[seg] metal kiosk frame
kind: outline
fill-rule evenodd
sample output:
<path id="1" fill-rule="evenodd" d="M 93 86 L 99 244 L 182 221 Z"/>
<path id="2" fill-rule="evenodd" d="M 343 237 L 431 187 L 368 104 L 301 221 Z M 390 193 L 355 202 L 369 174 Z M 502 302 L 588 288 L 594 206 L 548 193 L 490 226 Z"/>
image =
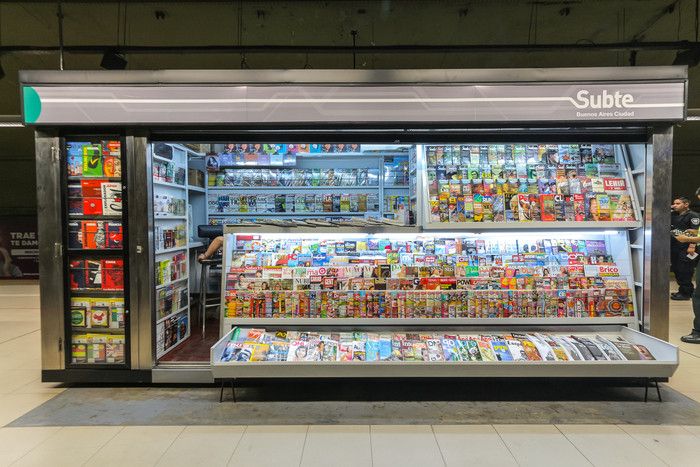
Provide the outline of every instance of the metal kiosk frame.
<path id="1" fill-rule="evenodd" d="M 214 377 L 373 376 L 386 373 L 381 369 L 359 364 L 357 370 L 331 365 L 226 366 L 157 364 L 154 346 L 154 253 L 151 160 L 147 155 L 150 141 L 336 141 L 421 143 L 426 141 L 465 142 L 485 139 L 496 142 L 555 140 L 562 142 L 599 142 L 643 144 L 646 149 L 640 164 L 632 172 L 643 220 L 629 228 L 631 243 L 644 272 L 635 287 L 639 322 L 618 330 L 664 355 L 655 365 L 622 365 L 601 371 L 579 371 L 568 365 L 548 366 L 539 377 L 581 377 L 608 376 L 662 378 L 670 376 L 678 365 L 678 348 L 662 341 L 668 338 L 668 235 L 672 154 L 672 125 L 686 118 L 687 71 L 685 67 L 610 68 L 438 70 L 240 70 L 228 71 L 23 71 L 20 76 L 24 123 L 35 127 L 40 245 L 41 289 L 42 376 L 43 381 L 86 382 L 212 382 Z M 80 368 L 67 364 L 66 339 L 70 323 L 66 312 L 65 227 L 62 219 L 64 144 L 67 136 L 117 134 L 123 141 L 128 172 L 124 184 L 129 239 L 126 260 L 131 280 L 127 283 L 129 327 L 127 365 L 119 368 Z M 393 365 L 391 376 L 480 376 L 471 366 Z M 529 372 L 483 367 L 484 374 L 523 377 L 534 376 Z M 214 363 L 220 344 L 211 350 Z"/>

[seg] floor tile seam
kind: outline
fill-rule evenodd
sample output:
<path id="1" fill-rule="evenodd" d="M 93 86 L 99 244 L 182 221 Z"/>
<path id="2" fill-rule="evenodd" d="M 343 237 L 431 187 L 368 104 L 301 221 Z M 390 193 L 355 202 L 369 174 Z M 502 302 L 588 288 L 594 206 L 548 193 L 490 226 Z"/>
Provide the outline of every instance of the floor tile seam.
<path id="1" fill-rule="evenodd" d="M 373 447 L 372 430 L 372 426 L 370 423 L 368 426 L 369 435 L 370 449 L 370 454 L 371 466 L 374 467 L 374 456 Z"/>
<path id="2" fill-rule="evenodd" d="M 163 451 L 158 458 L 153 464 L 155 466 L 159 464 L 159 463 L 168 451 L 175 443 L 180 437 L 185 430 L 186 430 L 187 426 L 182 426 L 181 430 L 180 430 L 170 443 Z"/>
<path id="3" fill-rule="evenodd" d="M 45 442 L 50 438 L 60 431 L 63 427 L 61 427 L 55 433 L 39 443 L 35 446 L 34 446 L 25 452 L 18 458 L 9 464 L 11 466 L 15 465 L 32 452 L 38 447 Z M 14 428 L 10 428 L 8 429 L 12 429 Z"/>
<path id="4" fill-rule="evenodd" d="M 29 382 L 24 384 L 17 388 L 16 388 L 9 393 L 5 393 L 8 394 L 12 395 L 29 394 L 36 394 L 34 393 L 21 393 L 16 391 L 19 391 L 25 387 L 35 383 L 36 381 L 41 382 L 41 378 L 40 376 L 35 379 Z M 0 372 L 4 372 L 4 370 L 0 370 Z M 41 393 L 35 393 L 38 394 L 43 394 Z"/>
<path id="5" fill-rule="evenodd" d="M 310 425 L 306 425 L 305 437 L 303 443 L 298 466 L 301 467 L 301 466 L 303 462 L 304 454 L 306 447 Z"/>
<path id="6" fill-rule="evenodd" d="M 645 451 L 650 454 L 654 457 L 658 459 L 662 464 L 670 466 L 670 464 L 658 456 L 651 450 L 642 444 L 643 443 L 629 433 L 619 424 L 611 424 L 611 426 L 615 426 L 625 434 L 636 443 L 638 444 L 642 451 Z M 560 430 L 557 425 L 557 429 L 565 436 L 567 435 Z M 568 441 L 576 447 L 572 440 Z M 583 453 L 579 448 L 579 452 Z M 567 438 L 568 440 L 568 435 Z M 590 463 L 590 458 L 589 461 Z"/>
<path id="7" fill-rule="evenodd" d="M 680 347 L 678 347 L 679 351 L 686 354 L 691 356 L 695 358 L 700 358 L 700 355 L 693 353 L 687 350 L 683 349 Z"/>
<path id="8" fill-rule="evenodd" d="M 244 428 L 243 432 L 239 438 L 232 452 L 228 458 L 226 462 L 226 466 L 230 465 L 231 461 L 235 455 L 237 450 L 239 447 L 242 440 L 246 434 L 249 427 L 249 425 L 245 425 Z"/>
<path id="9" fill-rule="evenodd" d="M 446 459 L 436 435 L 433 424 L 431 424 L 430 427 L 434 439 L 442 460 L 444 466 L 447 467 L 447 464 Z"/>
<path id="10" fill-rule="evenodd" d="M 558 425 L 554 424 L 553 423 L 554 428 L 573 446 L 575 450 L 579 452 L 583 457 L 591 466 L 595 466 L 595 464 L 590 460 L 586 454 L 579 449 L 576 445 L 566 434 L 562 432 Z"/>
<path id="11" fill-rule="evenodd" d="M 518 466 L 522 465 L 518 459 L 515 455 L 506 441 L 495 425 L 491 424 L 492 429 L 495 431 L 502 443 L 506 448 L 515 462 Z"/>
<path id="12" fill-rule="evenodd" d="M 13 337 L 3 341 L 0 341 L 0 347 L 4 344 L 8 343 L 20 338 L 40 331 L 40 328 L 38 328 L 34 330 L 18 336 Z"/>
<path id="13" fill-rule="evenodd" d="M 689 430 L 686 426 L 680 425 L 678 425 L 682 428 L 687 432 L 694 436 L 694 437 L 699 438 L 700 438 L 700 434 L 697 434 Z"/>
<path id="14" fill-rule="evenodd" d="M 648 452 L 652 455 L 658 459 L 665 465 L 670 466 L 671 464 L 652 451 L 633 434 L 625 430 L 625 425 L 617 424 L 620 429 L 633 439 Z M 681 426 L 679 425 L 673 425 L 676 426 Z M 683 429 L 687 432 L 688 430 Z"/>
<path id="15" fill-rule="evenodd" d="M 115 438 L 125 429 L 125 426 L 121 426 L 119 430 L 115 431 L 117 432 L 111 437 L 96 450 L 86 461 L 81 464 L 81 466 L 85 466 L 86 465 L 97 455 Z"/>
<path id="16" fill-rule="evenodd" d="M 670 466 L 670 464 L 660 457 L 654 452 L 650 449 L 645 446 L 634 434 L 629 432 L 630 431 L 625 430 L 625 425 L 617 424 L 615 425 L 638 443 L 642 445 L 648 451 L 655 455 L 657 459 L 658 459 L 665 464 Z M 660 426 L 679 426 L 684 429 L 686 429 L 680 425 L 657 425 Z M 687 431 L 689 430 L 684 430 Z"/>

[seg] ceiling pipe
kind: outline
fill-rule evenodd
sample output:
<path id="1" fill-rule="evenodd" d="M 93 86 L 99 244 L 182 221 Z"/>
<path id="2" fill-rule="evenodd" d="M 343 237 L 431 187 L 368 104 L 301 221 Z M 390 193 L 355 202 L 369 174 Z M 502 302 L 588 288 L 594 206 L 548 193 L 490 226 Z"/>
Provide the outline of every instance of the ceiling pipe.
<path id="1" fill-rule="evenodd" d="M 129 45 L 118 47 L 118 52 L 131 54 L 200 53 L 240 53 L 253 54 L 257 53 L 324 54 L 350 53 L 367 54 L 422 53 L 469 53 L 522 52 L 580 51 L 608 51 L 612 52 L 629 51 L 671 51 L 700 50 L 700 42 L 682 41 L 658 41 L 654 42 L 623 42 L 596 44 L 592 43 L 557 44 L 529 44 L 423 45 L 291 45 Z M 0 54 L 50 54 L 60 51 L 60 46 L 10 45 L 1 45 Z M 64 45 L 62 49 L 68 53 L 103 54 L 105 50 L 115 50 L 114 45 Z"/>

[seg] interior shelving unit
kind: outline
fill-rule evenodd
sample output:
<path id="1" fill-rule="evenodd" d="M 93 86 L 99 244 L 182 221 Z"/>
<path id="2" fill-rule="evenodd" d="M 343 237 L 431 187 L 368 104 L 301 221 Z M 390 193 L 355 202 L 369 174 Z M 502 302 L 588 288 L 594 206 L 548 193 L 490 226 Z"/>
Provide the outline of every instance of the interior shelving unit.
<path id="1" fill-rule="evenodd" d="M 188 252 L 189 222 L 188 151 L 183 146 L 158 143 L 154 143 L 151 149 L 153 178 L 153 199 L 155 286 L 156 303 L 154 309 L 155 316 L 156 358 L 161 358 L 184 342 L 190 334 L 189 256 Z"/>

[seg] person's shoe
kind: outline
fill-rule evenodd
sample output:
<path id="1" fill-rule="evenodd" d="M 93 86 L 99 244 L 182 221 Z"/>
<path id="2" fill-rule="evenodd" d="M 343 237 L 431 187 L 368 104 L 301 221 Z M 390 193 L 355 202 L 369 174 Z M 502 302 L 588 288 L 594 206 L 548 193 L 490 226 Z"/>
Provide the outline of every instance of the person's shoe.
<path id="1" fill-rule="evenodd" d="M 687 301 L 691 299 L 691 297 L 689 296 L 684 295 L 680 293 L 673 293 L 670 298 L 673 300 L 683 301 Z"/>
<path id="2" fill-rule="evenodd" d="M 700 332 L 693 330 L 690 335 L 682 336 L 680 339 L 682 342 L 692 344 L 700 344 Z"/>

